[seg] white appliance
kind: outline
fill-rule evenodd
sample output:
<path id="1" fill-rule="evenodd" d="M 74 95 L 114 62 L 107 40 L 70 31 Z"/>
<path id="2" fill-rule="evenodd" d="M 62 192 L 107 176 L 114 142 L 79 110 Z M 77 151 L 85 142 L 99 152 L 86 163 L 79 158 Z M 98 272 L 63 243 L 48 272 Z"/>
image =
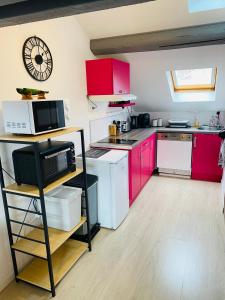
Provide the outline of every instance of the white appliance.
<path id="1" fill-rule="evenodd" d="M 190 176 L 191 174 L 192 147 L 192 134 L 182 133 L 173 133 L 169 132 L 167 133 L 157 133 L 157 166 L 160 174 L 161 173 Z"/>
<path id="2" fill-rule="evenodd" d="M 116 229 L 123 221 L 126 217 L 129 211 L 129 196 L 128 173 L 128 151 L 111 150 L 92 149 L 88 151 L 87 150 L 86 155 L 87 173 L 99 176 L 98 177 L 98 217 L 101 227 L 104 227 L 112 229 Z M 78 165 L 82 166 L 82 158 L 78 156 L 76 161 Z"/>
<path id="3" fill-rule="evenodd" d="M 63 100 L 21 100 L 15 101 L 3 101 L 3 115 L 5 131 L 10 133 L 21 134 L 26 134 L 35 135 L 60 129 L 65 128 L 65 124 L 64 105 Z"/>
<path id="4" fill-rule="evenodd" d="M 189 124 L 189 120 L 168 120 L 168 124 L 169 126 L 167 127 L 174 128 L 188 128 Z"/>

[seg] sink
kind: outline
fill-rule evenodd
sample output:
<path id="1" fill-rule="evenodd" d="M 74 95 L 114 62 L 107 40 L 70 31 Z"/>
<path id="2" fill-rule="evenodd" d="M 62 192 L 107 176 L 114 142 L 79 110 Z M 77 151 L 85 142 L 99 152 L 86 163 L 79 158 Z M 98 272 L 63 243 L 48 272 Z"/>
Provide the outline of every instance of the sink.
<path id="1" fill-rule="evenodd" d="M 221 129 L 221 128 L 216 127 L 212 127 L 205 125 L 201 126 L 196 129 L 202 130 L 211 131 L 217 131 Z"/>

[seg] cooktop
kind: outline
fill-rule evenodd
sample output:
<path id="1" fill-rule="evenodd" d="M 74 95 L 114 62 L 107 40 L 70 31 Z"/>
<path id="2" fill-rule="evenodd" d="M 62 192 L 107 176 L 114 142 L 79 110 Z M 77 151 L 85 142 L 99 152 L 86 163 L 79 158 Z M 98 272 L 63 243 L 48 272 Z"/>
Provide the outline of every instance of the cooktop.
<path id="1" fill-rule="evenodd" d="M 111 150 L 96 149 L 92 148 L 94 149 L 91 149 L 85 152 L 86 159 L 87 158 L 98 158 L 109 152 Z M 81 154 L 79 155 L 78 156 L 78 157 L 82 157 L 82 154 Z"/>
<path id="2" fill-rule="evenodd" d="M 138 141 L 136 140 L 121 139 L 119 138 L 106 138 L 104 139 L 99 141 L 98 143 L 106 143 L 115 144 L 128 145 L 132 145 Z"/>

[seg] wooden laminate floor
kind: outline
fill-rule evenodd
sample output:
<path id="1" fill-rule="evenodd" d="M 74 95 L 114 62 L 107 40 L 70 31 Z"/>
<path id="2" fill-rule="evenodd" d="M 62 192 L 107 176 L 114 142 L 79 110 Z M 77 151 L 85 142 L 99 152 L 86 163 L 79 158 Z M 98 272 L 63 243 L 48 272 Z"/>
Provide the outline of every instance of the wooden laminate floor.
<path id="1" fill-rule="evenodd" d="M 221 211 L 220 194 L 220 184 L 171 178 L 153 177 L 146 186 L 131 209 L 129 215 L 122 225 L 115 231 L 103 229 L 94 240 L 93 251 L 84 255 L 59 285 L 56 290 L 56 300 L 225 300 L 225 231 L 224 218 Z M 51 295 L 37 288 L 21 283 L 12 282 L 0 295 L 0 300 L 43 300 L 50 299 Z"/>

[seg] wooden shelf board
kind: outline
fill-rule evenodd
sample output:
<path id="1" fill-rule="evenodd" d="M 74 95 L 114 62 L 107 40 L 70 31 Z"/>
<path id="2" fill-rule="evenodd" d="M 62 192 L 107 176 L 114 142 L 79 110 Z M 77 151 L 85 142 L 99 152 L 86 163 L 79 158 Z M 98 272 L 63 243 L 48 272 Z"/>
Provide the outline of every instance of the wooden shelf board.
<path id="1" fill-rule="evenodd" d="M 18 185 L 15 183 L 13 183 L 2 189 L 7 192 L 19 194 L 27 196 L 39 197 L 40 196 L 39 191 L 37 186 L 27 185 L 26 184 Z M 68 181 L 73 178 L 77 176 L 83 172 L 83 169 L 77 168 L 76 171 L 69 173 L 65 175 L 59 179 L 54 182 L 50 184 L 45 188 L 44 189 L 44 194 L 45 194 L 53 190 L 57 187 Z"/>
<path id="2" fill-rule="evenodd" d="M 48 229 L 51 254 L 53 254 L 65 241 L 69 239 L 71 235 L 77 231 L 86 221 L 86 217 L 82 217 L 80 223 L 76 226 L 70 231 L 64 231 L 49 227 Z M 36 256 L 43 258 L 47 258 L 46 251 L 46 246 L 42 244 L 27 240 L 23 239 L 19 239 L 12 247 L 13 249 L 27 253 Z M 33 239 L 39 240 L 44 242 L 45 241 L 44 236 L 44 231 L 39 229 L 34 229 L 26 236 Z"/>
<path id="3" fill-rule="evenodd" d="M 45 140 L 55 138 L 59 136 L 69 134 L 81 130 L 81 128 L 75 127 L 71 127 L 60 130 L 51 132 L 38 135 L 21 135 L 9 134 L 1 135 L 0 138 L 0 142 L 2 141 L 18 142 L 23 143 L 21 142 L 29 143 L 33 143 L 45 141 Z"/>
<path id="4" fill-rule="evenodd" d="M 87 251 L 88 247 L 85 243 L 71 239 L 67 241 L 53 254 L 52 259 L 53 268 L 54 280 L 56 286 L 66 274 L 84 253 Z M 37 286 L 46 289 L 50 291 L 50 285 L 47 261 L 43 260 L 39 258 L 35 258 L 18 274 L 17 278 L 21 280 Z"/>

